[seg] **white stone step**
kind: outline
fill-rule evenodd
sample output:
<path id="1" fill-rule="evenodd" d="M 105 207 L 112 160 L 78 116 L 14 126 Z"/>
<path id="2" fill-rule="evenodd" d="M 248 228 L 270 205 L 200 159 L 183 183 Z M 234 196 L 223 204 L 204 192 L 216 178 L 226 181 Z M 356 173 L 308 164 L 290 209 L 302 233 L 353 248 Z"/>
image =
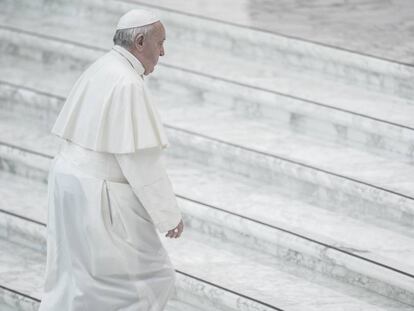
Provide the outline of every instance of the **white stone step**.
<path id="1" fill-rule="evenodd" d="M 214 167 L 207 167 L 182 154 L 179 158 L 167 152 L 169 173 L 190 227 L 211 236 L 278 257 L 288 262 L 293 262 L 321 272 L 333 278 L 368 288 L 393 297 L 398 293 L 398 299 L 405 301 L 414 301 L 414 293 L 410 293 L 410 288 L 414 288 L 414 268 L 411 263 L 414 259 L 414 230 L 394 223 L 378 221 L 376 226 L 367 224 L 362 218 L 358 220 L 321 208 L 287 194 L 273 185 L 249 179 L 240 175 L 224 171 L 219 171 Z M 49 136 L 31 124 L 12 119 L 8 120 L 2 119 L 1 126 L 10 131 L 0 129 L 4 140 L 8 136 L 7 142 L 37 152 L 41 150 L 47 156 L 42 156 L 5 146 L 0 147 L 1 162 L 4 170 L 33 179 L 25 182 L 16 177 L 18 181 L 12 183 L 13 177 L 4 172 L 1 195 L 13 216 L 3 218 L 3 224 L 9 239 L 17 242 L 30 238 L 38 248 L 45 250 L 43 238 L 36 226 L 28 231 L 28 227 L 19 225 L 20 219 L 14 215 L 26 216 L 39 224 L 45 223 L 46 177 L 50 158 L 57 153 L 58 143 L 54 136 Z M 20 197 L 15 194 L 29 192 L 33 194 L 29 197 Z M 34 180 L 41 180 L 44 184 L 35 184 Z M 30 136 L 23 136 L 24 133 L 30 133 Z M 34 201 L 37 207 L 31 206 Z"/>
<path id="2" fill-rule="evenodd" d="M 34 311 L 38 310 L 43 290 L 46 259 L 45 253 L 39 252 L 27 247 L 0 238 L 0 248 L 2 251 L 0 254 L 0 311 Z M 205 311 L 222 310 L 220 309 L 207 309 L 202 306 L 195 307 L 179 300 L 178 295 L 171 298 L 165 310 L 168 311 L 195 311 L 201 310 Z M 182 282 L 183 277 L 179 275 L 177 283 Z"/>
<path id="3" fill-rule="evenodd" d="M 276 63 L 283 64 L 291 70 L 304 71 L 313 77 L 317 75 L 332 79 L 341 80 L 347 83 L 399 95 L 408 99 L 413 97 L 413 89 L 407 81 L 414 77 L 414 68 L 411 66 L 320 45 L 273 34 L 268 32 L 237 26 L 179 12 L 179 6 L 174 11 L 148 5 L 153 9 L 157 10 L 170 31 L 169 38 L 195 43 L 201 43 L 204 47 L 214 51 L 221 50 L 228 55 L 236 56 L 245 60 L 253 59 L 271 67 Z M 50 18 L 61 21 L 69 19 L 74 16 L 87 18 L 92 11 L 94 21 L 107 25 L 112 32 L 120 15 L 128 9 L 139 7 L 148 7 L 143 2 L 135 3 L 127 0 L 121 1 L 89 1 L 85 3 L 69 1 L 63 1 L 51 5 L 40 1 L 16 1 L 16 5 L 4 6 L 7 10 L 8 22 L 16 19 L 15 11 L 21 15 L 24 9 L 30 9 L 31 19 L 38 24 L 48 24 L 40 17 L 41 21 L 37 20 L 41 14 L 39 11 L 51 11 Z M 59 13 L 63 15 L 63 19 L 55 16 Z"/>
<path id="4" fill-rule="evenodd" d="M 0 303 L 0 310 L 5 311 L 20 311 L 14 307 L 13 307 L 9 305 Z"/>
<path id="5" fill-rule="evenodd" d="M 178 280 L 177 284 L 178 296 L 185 296 L 184 290 L 192 291 L 193 297 L 199 297 L 198 302 L 206 307 L 205 301 L 209 299 L 210 308 L 198 308 L 206 310 L 285 310 L 342 310 L 413 310 L 412 306 L 402 304 L 362 289 L 348 286 L 308 270 L 282 261 L 278 261 L 266 254 L 261 254 L 221 240 L 201 234 L 188 227 L 185 233 L 177 240 L 162 239 L 163 243 L 169 253 L 178 274 Z M 17 302 L 23 300 L 26 305 L 20 310 L 35 310 L 36 302 L 29 298 L 17 295 L 4 288 L 12 289 L 35 299 L 41 299 L 41 295 L 45 260 L 45 254 L 9 241 L 0 239 L 0 246 L 3 251 L 0 256 L 2 295 L 7 302 Z"/>
<path id="6" fill-rule="evenodd" d="M 186 65 L 192 58 L 179 59 L 180 55 L 186 55 L 185 51 L 176 50 L 174 58 L 168 56 L 164 66 L 160 66 L 155 79 L 157 84 L 159 79 L 163 85 L 188 90 L 197 102 L 214 102 L 229 106 L 238 113 L 258 118 L 262 117 L 281 121 L 298 131 L 339 141 L 366 149 L 375 149 L 391 151 L 410 158 L 414 157 L 414 124 L 410 115 L 414 114 L 414 107 L 394 98 L 381 94 L 353 88 L 314 78 L 304 79 L 302 73 L 298 76 L 292 75 L 292 70 L 283 71 L 278 69 L 278 74 L 266 77 L 258 72 L 260 66 L 243 62 L 237 66 L 237 60 L 224 55 L 215 55 L 207 51 L 198 55 L 191 64 Z M 0 33 L 3 38 L 2 47 L 3 52 L 11 51 L 15 55 L 22 54 L 25 59 L 29 58 L 48 63 L 53 63 L 54 67 L 65 67 L 65 75 L 70 75 L 73 80 L 80 74 L 80 70 L 102 53 L 104 48 L 109 48 L 109 44 L 97 42 L 98 50 L 88 49 L 13 31 L 3 28 Z M 6 76 L 18 74 L 18 68 L 9 70 L 10 65 L 16 62 L 12 59 L 4 59 L 3 69 Z M 216 70 L 211 71 L 215 63 L 220 63 L 227 59 L 227 68 L 221 69 L 222 73 Z M 63 94 L 67 94 L 72 82 L 64 88 Z M 76 40 L 79 35 L 74 32 L 72 41 Z M 67 73 L 68 69 L 77 71 L 77 73 Z M 82 43 L 87 40 L 77 39 Z M 197 74 L 188 72 L 196 70 Z M 256 70 L 249 73 L 245 70 Z M 202 63 L 197 59 L 203 59 Z M 59 83 L 58 79 L 53 83 Z M 63 35 L 59 33 L 55 36 Z"/>
<path id="7" fill-rule="evenodd" d="M 234 112 L 231 108 L 213 102 L 194 104 L 190 96 L 178 97 L 180 93 L 168 91 L 170 97 L 162 98 L 160 105 L 163 118 L 169 126 L 169 132 L 178 152 L 189 152 L 188 146 L 196 146 L 195 155 L 202 161 L 209 161 L 217 166 L 287 187 L 287 191 L 301 193 L 302 196 L 312 194 L 314 202 L 323 203 L 327 208 L 336 207 L 352 215 L 365 214 L 388 218 L 410 225 L 414 216 L 413 183 L 414 169 L 409 162 L 393 156 L 380 156 L 351 148 L 339 142 L 322 141 L 296 132 L 289 128 L 284 123 L 266 119 L 248 118 Z M 5 104 L 4 109 L 8 106 L 16 106 L 16 102 L 25 104 L 19 109 L 33 110 L 35 116 L 44 121 L 42 126 L 49 129 L 53 124 L 65 93 L 75 78 L 72 70 L 60 75 L 52 71 L 50 66 L 19 60 L 20 72 L 13 66 L 4 66 L 8 79 L 15 83 L 22 83 L 26 89 L 9 85 L 1 89 Z M 46 78 L 53 75 L 57 85 L 49 86 L 50 80 Z M 41 93 L 48 89 L 59 97 Z M 23 68 L 29 69 L 30 76 L 22 74 Z M 46 75 L 44 79 L 35 79 L 42 74 Z M 41 89 L 34 92 L 26 88 Z M 175 102 L 180 102 L 180 106 L 176 106 Z M 212 150 L 218 150 L 215 155 Z"/>

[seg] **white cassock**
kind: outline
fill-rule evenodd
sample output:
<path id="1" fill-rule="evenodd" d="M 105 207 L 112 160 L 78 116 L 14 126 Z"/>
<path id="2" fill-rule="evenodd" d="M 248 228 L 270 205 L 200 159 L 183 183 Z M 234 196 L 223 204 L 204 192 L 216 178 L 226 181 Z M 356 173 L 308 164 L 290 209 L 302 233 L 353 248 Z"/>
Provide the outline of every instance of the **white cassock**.
<path id="1" fill-rule="evenodd" d="M 51 132 L 63 138 L 61 152 L 52 160 L 48 179 L 47 259 L 43 295 L 39 311 L 158 311 L 162 310 L 175 291 L 175 271 L 169 257 L 160 240 L 157 231 L 164 233 L 177 226 L 182 217 L 172 186 L 165 169 L 162 152 L 169 145 L 159 116 L 154 103 L 151 99 L 143 79 L 144 68 L 132 54 L 120 46 L 114 46 L 112 50 L 101 57 L 82 74 L 73 87 Z"/>

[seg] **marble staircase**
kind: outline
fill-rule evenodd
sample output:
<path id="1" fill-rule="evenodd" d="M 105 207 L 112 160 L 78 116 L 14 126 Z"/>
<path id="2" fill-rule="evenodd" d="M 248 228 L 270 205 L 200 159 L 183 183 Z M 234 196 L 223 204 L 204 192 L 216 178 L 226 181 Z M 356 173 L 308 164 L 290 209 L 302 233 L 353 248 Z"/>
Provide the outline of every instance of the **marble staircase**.
<path id="1" fill-rule="evenodd" d="M 180 240 L 165 242 L 179 274 L 177 295 L 169 307 L 176 310 L 414 310 L 414 169 L 412 165 L 414 146 L 413 106 L 406 80 L 412 73 L 409 67 L 296 40 L 290 40 L 256 30 L 246 29 L 158 7 L 167 27 L 167 55 L 148 82 L 154 93 L 159 95 L 159 109 L 172 145 L 167 152 L 168 168 L 179 202 L 185 215 L 186 231 Z M 111 31 L 118 15 L 132 5 L 131 1 L 90 1 L 82 7 L 64 1 L 54 4 L 40 1 L 5 1 L 1 3 L 7 14 L 0 16 L 0 131 L 1 195 L 2 199 L 0 224 L 3 249 L 14 249 L 2 253 L 3 270 L 0 279 L 2 299 L 17 310 L 35 310 L 40 299 L 42 274 L 45 257 L 46 195 L 47 172 L 50 160 L 59 150 L 59 142 L 49 131 L 69 89 L 85 67 L 111 47 Z M 250 49 L 240 36 L 266 44 Z M 16 261 L 19 278 L 11 268 Z"/>

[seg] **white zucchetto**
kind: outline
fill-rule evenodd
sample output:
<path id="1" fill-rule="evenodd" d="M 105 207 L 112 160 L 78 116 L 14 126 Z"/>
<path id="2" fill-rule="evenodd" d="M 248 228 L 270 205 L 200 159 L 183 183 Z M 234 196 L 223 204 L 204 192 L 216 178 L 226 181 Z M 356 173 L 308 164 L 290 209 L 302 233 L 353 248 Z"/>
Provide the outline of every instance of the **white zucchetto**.
<path id="1" fill-rule="evenodd" d="M 121 16 L 119 20 L 116 28 L 117 30 L 121 29 L 125 29 L 139 27 L 151 24 L 156 22 L 160 20 L 159 18 L 154 12 L 142 9 L 133 9 Z"/>

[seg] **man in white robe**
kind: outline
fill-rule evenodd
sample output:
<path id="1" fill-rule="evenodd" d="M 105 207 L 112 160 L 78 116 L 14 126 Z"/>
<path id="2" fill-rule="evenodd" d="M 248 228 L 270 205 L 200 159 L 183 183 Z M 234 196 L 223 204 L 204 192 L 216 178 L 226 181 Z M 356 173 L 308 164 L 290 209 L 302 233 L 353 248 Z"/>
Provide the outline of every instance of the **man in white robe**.
<path id="1" fill-rule="evenodd" d="M 164 55 L 165 30 L 155 13 L 143 10 L 130 10 L 118 22 L 113 49 L 98 59 L 82 74 L 73 87 L 52 129 L 52 133 L 64 139 L 60 153 L 53 159 L 48 179 L 47 259 L 44 290 L 39 311 L 133 311 L 162 311 L 175 290 L 175 270 L 156 230 L 171 238 L 178 238 L 183 230 L 182 216 L 166 171 L 162 152 L 169 145 L 159 114 L 144 82 L 144 77 L 153 71 L 159 57 Z"/>

